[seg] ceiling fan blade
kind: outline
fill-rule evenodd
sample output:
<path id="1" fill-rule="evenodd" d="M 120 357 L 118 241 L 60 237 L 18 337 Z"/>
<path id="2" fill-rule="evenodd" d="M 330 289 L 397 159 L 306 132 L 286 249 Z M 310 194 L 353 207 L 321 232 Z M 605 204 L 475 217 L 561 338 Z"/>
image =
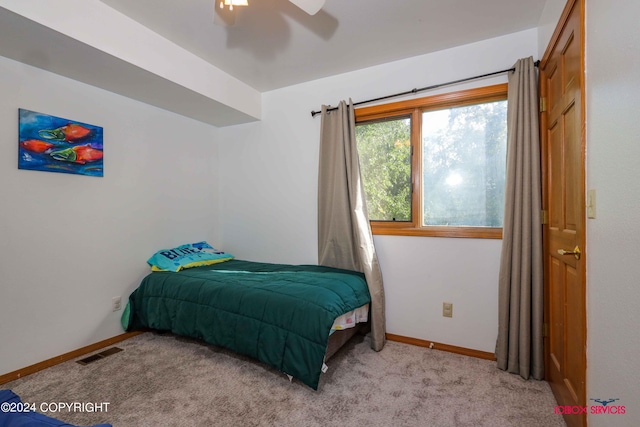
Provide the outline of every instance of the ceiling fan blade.
<path id="1" fill-rule="evenodd" d="M 315 15 L 323 6 L 326 0 L 288 0 L 292 3 L 310 15 Z"/>
<path id="2" fill-rule="evenodd" d="M 236 11 L 229 10 L 229 8 L 224 8 L 224 9 L 217 7 L 217 1 L 214 12 L 214 18 L 213 20 L 214 24 L 224 26 L 234 26 L 236 17 Z"/>

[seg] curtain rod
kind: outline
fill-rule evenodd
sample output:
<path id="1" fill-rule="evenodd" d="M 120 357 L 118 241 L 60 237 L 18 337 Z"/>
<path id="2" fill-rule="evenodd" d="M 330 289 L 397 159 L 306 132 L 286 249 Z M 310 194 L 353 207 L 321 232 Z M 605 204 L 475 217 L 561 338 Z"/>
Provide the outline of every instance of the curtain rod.
<path id="1" fill-rule="evenodd" d="M 470 77 L 448 82 L 420 88 L 415 88 L 411 90 L 381 97 L 353 103 L 354 106 L 383 100 L 391 98 L 403 96 L 429 90 L 435 89 L 446 86 L 469 81 L 479 79 L 509 72 L 515 71 L 515 68 L 511 68 L 503 70 L 481 75 Z M 314 118 L 316 115 L 321 113 L 321 111 L 312 111 L 311 114 Z M 328 107 L 327 111 L 337 110 L 338 107 Z M 539 65 L 541 60 L 538 60 L 533 63 L 537 68 Z"/>

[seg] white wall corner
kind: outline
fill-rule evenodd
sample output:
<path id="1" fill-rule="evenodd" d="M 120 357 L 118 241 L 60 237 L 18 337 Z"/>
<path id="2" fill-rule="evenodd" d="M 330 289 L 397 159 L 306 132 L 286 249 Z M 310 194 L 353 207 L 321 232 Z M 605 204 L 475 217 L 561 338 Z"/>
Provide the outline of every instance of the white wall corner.
<path id="1" fill-rule="evenodd" d="M 0 32 L 2 36 L 0 54 L 25 63 L 24 57 L 33 56 L 34 50 L 50 57 L 40 63 L 29 64 L 78 80 L 218 126 L 229 125 L 259 120 L 261 116 L 261 94 L 253 88 L 98 0 L 0 0 Z M 47 46 L 64 57 L 64 61 L 47 52 Z M 60 44 L 68 45 L 67 49 L 62 51 Z M 48 39 L 55 38 L 55 45 Z"/>

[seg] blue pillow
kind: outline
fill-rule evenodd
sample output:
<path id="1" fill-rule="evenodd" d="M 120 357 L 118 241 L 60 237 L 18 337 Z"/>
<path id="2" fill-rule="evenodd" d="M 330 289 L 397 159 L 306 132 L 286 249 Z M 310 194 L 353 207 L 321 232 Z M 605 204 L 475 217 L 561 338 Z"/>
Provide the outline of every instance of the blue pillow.
<path id="1" fill-rule="evenodd" d="M 0 411 L 0 427 L 76 427 L 72 425 L 55 419 L 37 412 L 17 412 L 18 409 L 22 409 L 20 397 L 10 390 L 0 390 L 0 404 L 2 404 L 2 408 Z M 112 427 L 112 424 L 100 424 L 92 427 Z M 9 412 L 14 408 L 16 412 Z"/>
<path id="2" fill-rule="evenodd" d="M 234 256 L 214 248 L 204 241 L 195 243 L 187 244 L 171 249 L 164 249 L 156 252 L 147 262 L 151 267 L 153 271 L 169 271 L 176 272 L 188 268 L 213 264 L 231 260 Z"/>

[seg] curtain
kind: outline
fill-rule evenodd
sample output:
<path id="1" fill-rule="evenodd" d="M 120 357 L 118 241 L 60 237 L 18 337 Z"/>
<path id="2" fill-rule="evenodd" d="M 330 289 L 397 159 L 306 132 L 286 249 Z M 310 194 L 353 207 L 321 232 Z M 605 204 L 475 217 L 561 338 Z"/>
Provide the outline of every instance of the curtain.
<path id="1" fill-rule="evenodd" d="M 541 210 L 541 182 L 537 79 L 533 57 L 518 60 L 515 66 L 515 71 L 509 74 L 508 89 L 508 114 L 506 184 L 503 235 L 499 280 L 499 322 L 496 357 L 499 368 L 520 375 L 524 378 L 544 379 L 543 344 L 543 260 Z"/>
<path id="2" fill-rule="evenodd" d="M 381 350 L 385 343 L 385 308 L 383 284 L 368 217 L 363 186 L 361 179 L 355 135 L 355 117 L 352 103 L 348 106 L 345 101 L 341 101 L 337 110 L 328 111 L 326 106 L 322 107 L 319 168 L 318 199 L 318 256 L 320 265 L 358 271 L 364 273 L 371 296 L 370 313 L 372 348 L 377 351 Z"/>

